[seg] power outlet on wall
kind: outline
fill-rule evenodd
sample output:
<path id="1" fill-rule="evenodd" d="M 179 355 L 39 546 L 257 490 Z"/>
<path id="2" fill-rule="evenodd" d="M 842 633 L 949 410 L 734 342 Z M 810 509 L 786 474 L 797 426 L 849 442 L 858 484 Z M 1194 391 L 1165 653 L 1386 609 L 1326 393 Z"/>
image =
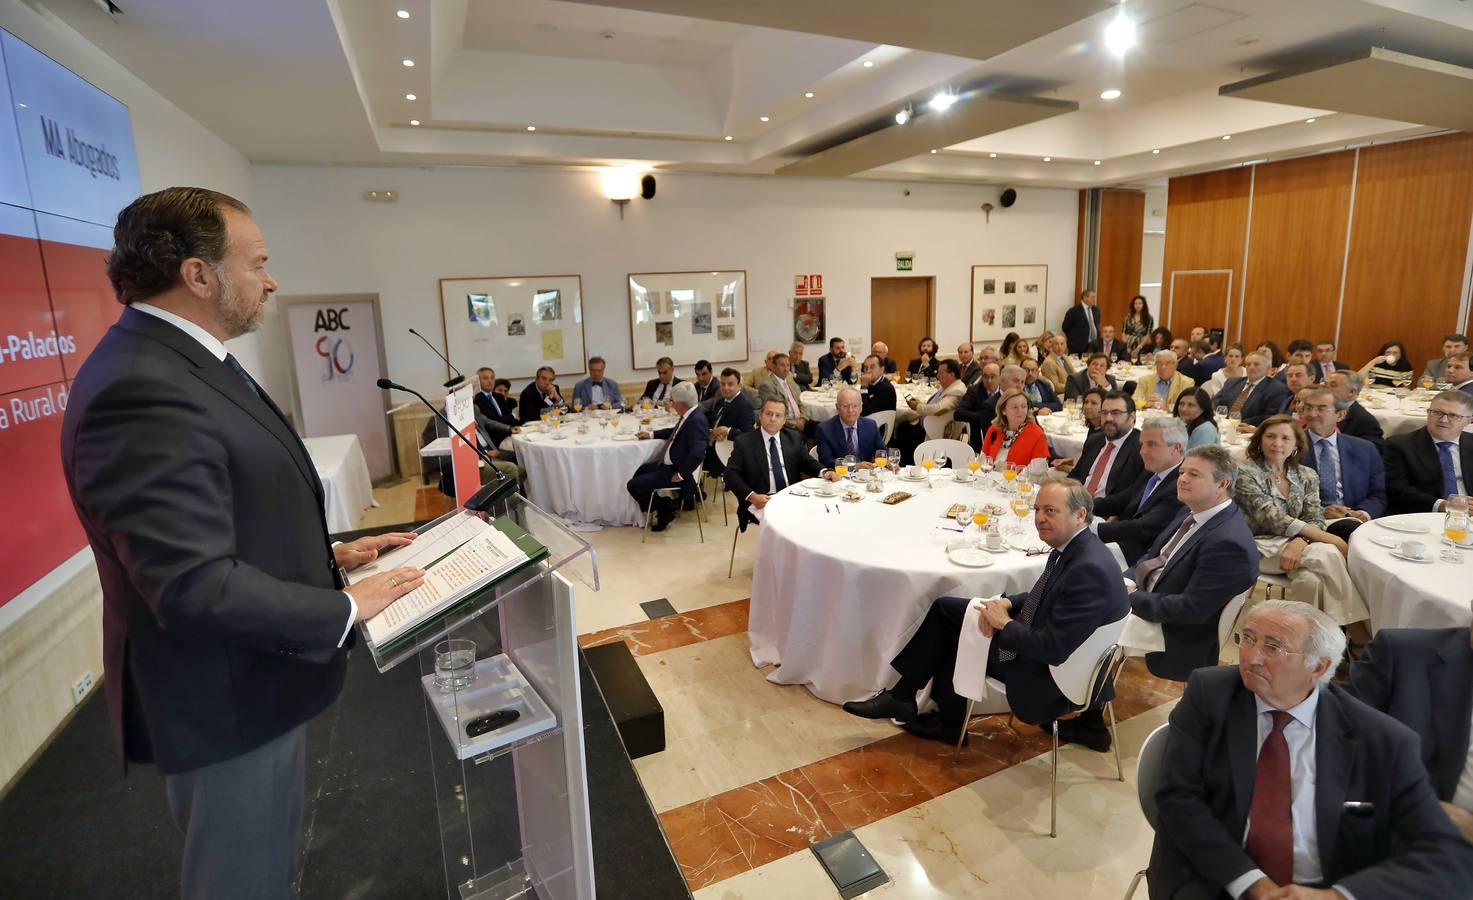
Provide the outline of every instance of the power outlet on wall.
<path id="1" fill-rule="evenodd" d="M 74 684 L 72 688 L 72 695 L 74 705 L 80 704 L 87 696 L 93 685 L 93 675 L 89 670 L 80 676 Z"/>

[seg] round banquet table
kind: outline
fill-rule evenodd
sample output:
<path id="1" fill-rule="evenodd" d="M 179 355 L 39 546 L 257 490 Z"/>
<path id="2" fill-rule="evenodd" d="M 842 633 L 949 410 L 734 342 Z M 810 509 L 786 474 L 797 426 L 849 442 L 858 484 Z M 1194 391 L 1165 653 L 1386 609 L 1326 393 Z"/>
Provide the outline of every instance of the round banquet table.
<path id="1" fill-rule="evenodd" d="M 991 566 L 971 569 L 950 562 L 944 547 L 963 535 L 938 528 L 957 524 L 941 516 L 952 503 L 992 502 L 1006 507 L 1007 495 L 972 484 L 956 484 L 950 470 L 933 476 L 933 488 L 887 476 L 882 493 L 863 493 L 860 502 L 779 492 L 766 507 L 759 531 L 749 616 L 750 654 L 755 666 L 778 665 L 767 680 L 781 684 L 804 684 L 815 696 L 833 703 L 862 699 L 890 685 L 897 677 L 888 664 L 919 625 L 933 598 L 944 595 L 989 596 L 1027 591 L 1042 573 L 1047 555 L 1029 557 L 1017 548 L 991 555 Z M 1042 547 L 1029 515 L 1024 521 L 1025 534 L 1015 540 Z M 898 489 L 913 495 L 897 505 L 885 505 L 880 499 Z M 1019 520 L 1008 512 L 1005 527 L 1015 527 Z"/>
<path id="2" fill-rule="evenodd" d="M 836 415 L 837 389 L 821 389 L 802 392 L 798 399 L 805 418 L 820 423 Z M 938 390 L 938 387 L 927 387 L 913 383 L 895 384 L 897 410 L 908 408 L 907 398 L 914 396 L 923 402 Z M 859 385 L 848 385 L 854 387 Z"/>
<path id="3" fill-rule="evenodd" d="M 1410 392 L 1406 390 L 1370 389 L 1362 392 L 1359 401 L 1379 422 L 1387 438 L 1414 431 L 1426 425 L 1426 412 L 1436 392 Z"/>
<path id="4" fill-rule="evenodd" d="M 1374 520 L 1357 528 L 1350 540 L 1348 563 L 1349 574 L 1368 603 L 1372 632 L 1384 628 L 1442 628 L 1468 625 L 1473 619 L 1470 609 L 1468 583 L 1473 576 L 1473 550 L 1459 550 L 1465 560 L 1462 565 L 1448 563 L 1436 558 L 1444 547 L 1441 531 L 1443 514 L 1430 512 L 1400 515 Z M 1425 563 L 1404 561 L 1393 556 L 1390 549 L 1376 544 L 1375 539 L 1397 541 L 1414 540 L 1426 544 L 1433 561 Z M 1382 522 L 1422 529 L 1419 533 L 1408 533 L 1383 526 Z"/>
<path id="5" fill-rule="evenodd" d="M 538 506 L 575 524 L 624 525 L 643 526 L 643 514 L 627 491 L 627 482 L 636 469 L 658 452 L 664 441 L 625 439 L 639 429 L 639 416 L 621 415 L 618 437 L 608 423 L 608 416 L 572 416 L 557 428 L 543 433 L 541 425 L 530 425 L 511 437 L 519 464 L 526 470 L 528 495 Z M 674 425 L 675 418 L 656 418 L 648 428 L 652 430 Z M 581 425 L 588 425 L 589 434 L 578 432 Z"/>
<path id="6" fill-rule="evenodd" d="M 1036 419 L 1044 430 L 1055 457 L 1075 458 L 1079 456 L 1086 438 L 1086 432 L 1083 424 L 1069 420 L 1067 416 L 1055 413 L 1048 416 L 1040 416 Z M 1248 435 L 1228 435 L 1223 437 L 1223 445 L 1236 460 L 1244 460 L 1248 441 Z M 1135 427 L 1139 430 L 1147 419 L 1163 415 L 1153 410 L 1138 412 Z"/>

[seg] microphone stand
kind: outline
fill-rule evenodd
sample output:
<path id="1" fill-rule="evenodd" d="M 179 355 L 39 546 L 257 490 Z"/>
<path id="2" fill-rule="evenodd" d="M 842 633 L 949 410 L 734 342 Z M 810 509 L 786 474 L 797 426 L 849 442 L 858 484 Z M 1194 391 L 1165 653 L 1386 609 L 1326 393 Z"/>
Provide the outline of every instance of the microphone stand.
<path id="1" fill-rule="evenodd" d="M 464 505 L 465 509 L 475 512 L 488 512 L 492 506 L 517 491 L 517 483 L 497 469 L 491 457 L 479 447 L 479 435 L 474 442 L 468 442 L 471 447 L 488 466 L 495 477 L 492 481 L 480 488 Z M 409 393 L 419 399 L 440 421 L 446 425 L 452 435 L 458 435 L 459 431 L 441 411 L 418 391 L 385 378 L 380 378 L 377 383 L 378 387 L 385 390 L 397 390 Z"/>
<path id="2" fill-rule="evenodd" d="M 424 336 L 411 327 L 407 330 L 423 342 L 457 374 L 442 385 L 449 390 L 461 384 L 467 379 L 453 363 L 451 363 L 447 356 L 434 347 Z"/>

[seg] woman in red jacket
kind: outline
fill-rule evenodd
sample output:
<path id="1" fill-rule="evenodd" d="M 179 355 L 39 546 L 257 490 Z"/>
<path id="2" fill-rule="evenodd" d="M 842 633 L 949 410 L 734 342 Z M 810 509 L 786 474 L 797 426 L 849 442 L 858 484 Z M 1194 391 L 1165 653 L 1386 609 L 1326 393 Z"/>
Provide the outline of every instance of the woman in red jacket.
<path id="1" fill-rule="evenodd" d="M 1042 458 L 1046 460 L 1049 452 L 1045 433 L 1035 420 L 1026 394 L 1020 390 L 1008 390 L 997 401 L 994 422 L 985 433 L 982 449 L 983 454 L 994 459 L 999 468 L 1006 463 L 1025 466 L 1034 459 Z"/>

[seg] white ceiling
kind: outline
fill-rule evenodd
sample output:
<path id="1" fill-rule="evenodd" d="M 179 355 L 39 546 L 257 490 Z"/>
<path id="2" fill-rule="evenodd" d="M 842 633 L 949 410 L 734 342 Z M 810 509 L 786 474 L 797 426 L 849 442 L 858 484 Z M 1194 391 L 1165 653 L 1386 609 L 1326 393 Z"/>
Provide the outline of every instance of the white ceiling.
<path id="1" fill-rule="evenodd" d="M 1219 95 L 1219 87 L 1375 45 L 1459 66 L 1473 66 L 1473 3 L 1444 0 L 1130 0 L 1117 6 L 1098 0 L 946 0 L 904 5 L 885 0 L 373 0 L 118 0 L 125 13 L 114 22 L 90 0 L 30 0 L 58 16 L 253 160 L 323 163 L 512 164 L 581 166 L 629 163 L 656 170 L 768 174 L 821 153 L 833 160 L 851 140 L 866 168 L 852 177 L 1074 186 L 1154 183 L 1171 174 L 1406 137 L 1436 130 L 1437 122 L 1409 122 Z M 956 113 L 956 127 L 928 129 L 952 143 L 938 147 L 893 133 L 895 111 L 947 88 L 981 98 L 996 92 L 1052 102 L 1054 115 L 1013 128 L 1007 117 Z M 1138 44 L 1122 60 L 1103 48 L 1104 28 L 1123 9 L 1138 21 Z M 1099 99 L 1107 87 L 1123 91 L 1117 101 Z M 1360 109 L 1339 96 L 1334 109 Z"/>

